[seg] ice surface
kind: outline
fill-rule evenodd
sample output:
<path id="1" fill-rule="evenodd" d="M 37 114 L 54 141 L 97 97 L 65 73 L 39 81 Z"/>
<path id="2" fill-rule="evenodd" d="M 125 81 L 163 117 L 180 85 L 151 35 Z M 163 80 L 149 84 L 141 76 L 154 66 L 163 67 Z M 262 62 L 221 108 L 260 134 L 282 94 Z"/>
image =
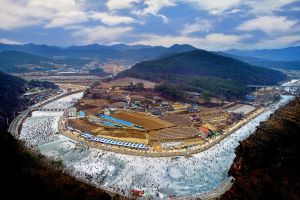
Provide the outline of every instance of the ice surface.
<path id="1" fill-rule="evenodd" d="M 85 179 L 101 187 L 105 187 L 127 193 L 132 189 L 141 189 L 153 195 L 157 194 L 161 196 L 172 195 L 185 195 L 205 192 L 213 189 L 223 182 L 227 177 L 227 173 L 235 156 L 234 149 L 239 145 L 239 141 L 243 140 L 253 133 L 260 122 L 265 120 L 280 106 L 291 100 L 293 96 L 282 96 L 281 100 L 266 111 L 232 134 L 213 147 L 190 158 L 182 157 L 176 160 L 169 158 L 155 158 L 125 155 L 108 152 L 97 149 L 76 145 L 74 141 L 62 135 L 55 135 L 56 128 L 52 125 L 58 122 L 59 114 L 53 114 L 45 115 L 45 113 L 34 113 L 33 116 L 27 119 L 22 129 L 20 138 L 25 141 L 27 145 L 36 145 L 42 154 L 62 161 L 68 168 L 72 168 L 74 176 Z M 63 101 L 69 106 L 72 96 Z"/>

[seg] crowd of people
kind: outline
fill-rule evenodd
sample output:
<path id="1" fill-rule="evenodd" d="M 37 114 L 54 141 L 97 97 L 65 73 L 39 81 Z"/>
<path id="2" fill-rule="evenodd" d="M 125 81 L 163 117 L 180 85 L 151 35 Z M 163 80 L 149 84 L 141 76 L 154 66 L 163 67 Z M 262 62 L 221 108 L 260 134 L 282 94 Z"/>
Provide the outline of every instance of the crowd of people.
<path id="1" fill-rule="evenodd" d="M 27 145 L 39 147 L 42 144 L 57 140 L 63 140 L 55 143 L 45 149 L 40 149 L 42 153 L 46 155 L 56 150 L 57 158 L 61 159 L 73 175 L 86 181 L 109 190 L 117 192 L 128 197 L 133 189 L 145 191 L 145 196 L 150 195 L 155 198 L 162 198 L 168 196 L 179 195 L 185 195 L 206 192 L 212 190 L 223 182 L 227 177 L 227 172 L 235 156 L 234 150 L 238 145 L 240 140 L 244 139 L 254 131 L 259 122 L 266 119 L 270 113 L 264 113 L 240 129 L 217 144 L 207 150 L 189 157 L 178 157 L 176 160 L 171 157 L 156 157 L 138 156 L 119 154 L 98 149 L 90 148 L 83 143 L 79 144 L 66 137 L 58 137 L 57 133 L 58 131 L 57 127 L 59 116 L 46 116 L 38 115 L 27 118 L 21 129 L 20 139 L 25 141 Z"/>

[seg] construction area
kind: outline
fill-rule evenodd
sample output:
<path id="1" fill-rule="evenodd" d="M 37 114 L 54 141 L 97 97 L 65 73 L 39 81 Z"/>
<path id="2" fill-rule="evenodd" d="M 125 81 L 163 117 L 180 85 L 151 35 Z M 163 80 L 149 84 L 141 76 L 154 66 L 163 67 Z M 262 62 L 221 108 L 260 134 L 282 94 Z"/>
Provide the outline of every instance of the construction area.
<path id="1" fill-rule="evenodd" d="M 187 149 L 204 144 L 221 136 L 231 127 L 256 111 L 259 107 L 250 104 L 238 103 L 226 103 L 221 107 L 209 108 L 196 103 L 178 102 L 167 99 L 161 94 L 154 90 L 155 84 L 149 81 L 132 78 L 125 78 L 110 81 L 94 83 L 84 94 L 84 98 L 79 101 L 76 106 L 68 110 L 65 114 L 64 125 L 68 134 L 72 133 L 87 142 L 104 144 L 109 146 L 138 151 L 142 150 L 162 152 Z M 78 111 L 82 112 L 81 115 L 71 114 Z"/>

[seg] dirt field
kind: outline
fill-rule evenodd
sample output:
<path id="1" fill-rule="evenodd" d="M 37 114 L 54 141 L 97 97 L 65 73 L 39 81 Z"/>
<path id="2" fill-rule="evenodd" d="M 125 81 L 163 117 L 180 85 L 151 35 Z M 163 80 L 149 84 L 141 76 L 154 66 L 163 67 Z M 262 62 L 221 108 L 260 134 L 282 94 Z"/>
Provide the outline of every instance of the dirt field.
<path id="1" fill-rule="evenodd" d="M 166 121 L 167 121 L 176 125 L 177 126 L 186 126 L 191 127 L 193 126 L 193 122 L 186 117 L 178 115 L 171 115 L 169 116 L 163 116 L 159 118 Z"/>
<path id="2" fill-rule="evenodd" d="M 170 128 L 166 128 L 161 130 L 155 131 L 151 131 L 149 134 L 149 140 L 152 141 L 156 141 L 163 142 L 172 141 L 185 140 L 185 139 L 198 137 L 199 133 L 200 134 L 198 130 L 194 128 L 190 127 L 172 127 Z"/>
<path id="3" fill-rule="evenodd" d="M 136 112 L 121 111 L 117 113 L 112 115 L 114 117 L 128 121 L 132 122 L 137 125 L 141 126 L 149 130 L 154 130 L 171 127 L 175 125 L 171 123 L 152 116 Z"/>
<path id="4" fill-rule="evenodd" d="M 145 88 L 154 88 L 156 84 L 156 83 L 149 81 L 141 79 L 126 77 L 127 78 L 123 78 L 111 81 L 110 84 L 112 84 L 114 86 L 128 86 L 130 82 L 131 83 L 133 82 L 138 83 L 143 83 Z"/>
<path id="5" fill-rule="evenodd" d="M 122 63 L 117 63 L 117 62 L 115 63 L 106 63 L 102 65 L 101 66 L 101 67 L 104 71 L 105 72 L 113 74 L 115 69 L 115 72 L 120 72 L 126 69 L 126 65 L 125 67 Z"/>
<path id="6" fill-rule="evenodd" d="M 74 128 L 77 129 L 81 130 L 83 132 L 89 132 L 95 135 L 97 135 L 101 137 L 109 138 L 124 141 L 132 141 L 137 142 L 148 143 L 148 134 L 145 132 L 129 129 L 131 130 L 125 129 L 113 129 L 107 128 L 89 123 L 87 120 L 81 119 L 77 119 L 73 120 L 68 120 L 68 124 Z"/>
<path id="7" fill-rule="evenodd" d="M 80 101 L 77 105 L 77 108 L 80 110 L 84 111 L 88 115 L 96 113 L 100 113 L 100 112 L 102 109 L 104 107 L 108 105 L 109 105 L 108 101 L 103 99 L 90 99 L 86 98 L 81 100 Z"/>

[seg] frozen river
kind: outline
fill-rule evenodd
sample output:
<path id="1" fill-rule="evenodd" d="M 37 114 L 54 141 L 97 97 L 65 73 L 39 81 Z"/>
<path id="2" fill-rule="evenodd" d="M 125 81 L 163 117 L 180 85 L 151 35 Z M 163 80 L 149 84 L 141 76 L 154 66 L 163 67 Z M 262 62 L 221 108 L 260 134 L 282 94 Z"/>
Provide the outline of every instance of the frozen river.
<path id="1" fill-rule="evenodd" d="M 62 160 L 66 166 L 73 169 L 73 175 L 87 180 L 101 187 L 113 188 L 127 193 L 132 189 L 141 189 L 153 196 L 160 199 L 169 195 L 186 195 L 205 192 L 214 189 L 224 181 L 227 177 L 227 173 L 232 163 L 235 156 L 234 149 L 239 145 L 239 141 L 243 140 L 253 133 L 260 122 L 264 121 L 278 108 L 294 98 L 291 96 L 282 96 L 280 101 L 272 106 L 266 111 L 232 134 L 213 147 L 190 158 L 181 157 L 177 160 L 171 160 L 171 158 L 159 158 L 132 156 L 103 151 L 98 149 L 81 147 L 76 146 L 74 141 L 62 135 L 54 135 L 57 131 L 57 119 L 62 113 L 45 112 L 33 113 L 33 116 L 27 119 L 24 124 L 19 138 L 25 141 L 27 145 L 37 147 L 42 154 L 57 159 Z M 73 103 L 59 103 L 60 106 L 71 106 Z M 69 98 L 70 101 L 81 97 L 81 95 L 74 95 L 74 98 Z M 55 105 L 53 102 L 51 107 Z"/>

